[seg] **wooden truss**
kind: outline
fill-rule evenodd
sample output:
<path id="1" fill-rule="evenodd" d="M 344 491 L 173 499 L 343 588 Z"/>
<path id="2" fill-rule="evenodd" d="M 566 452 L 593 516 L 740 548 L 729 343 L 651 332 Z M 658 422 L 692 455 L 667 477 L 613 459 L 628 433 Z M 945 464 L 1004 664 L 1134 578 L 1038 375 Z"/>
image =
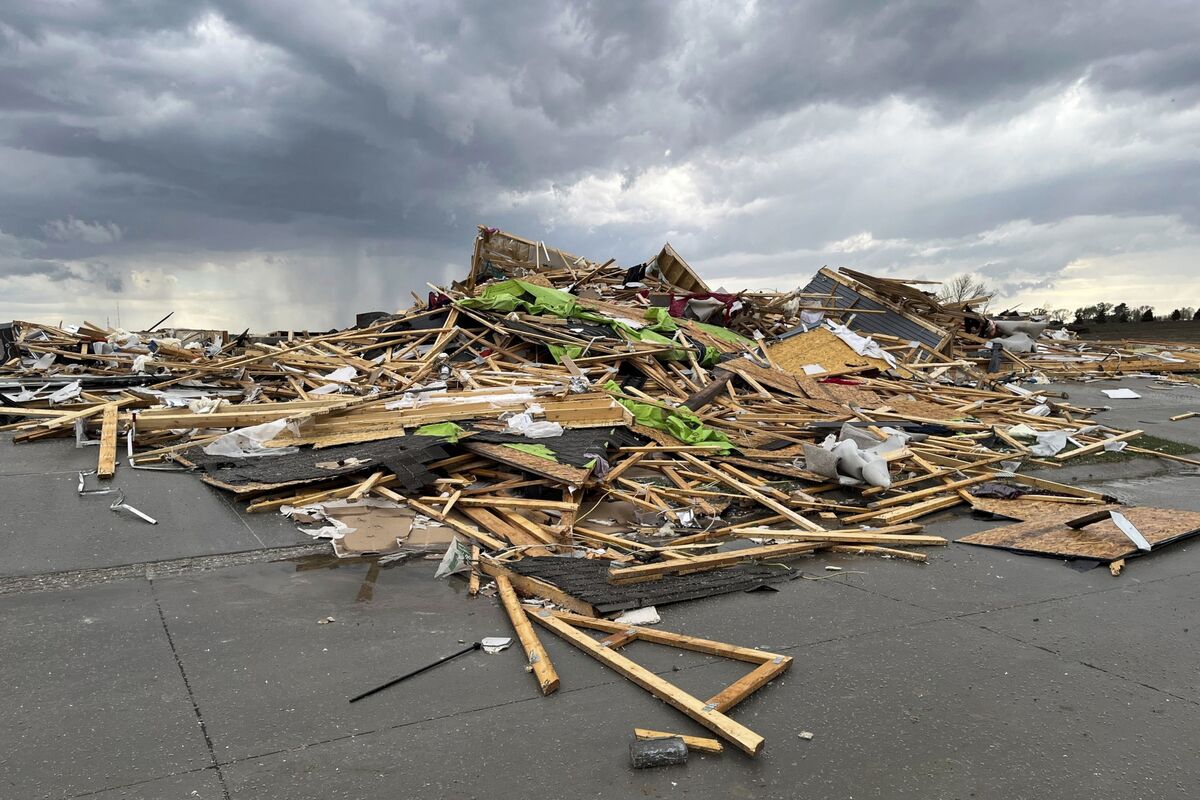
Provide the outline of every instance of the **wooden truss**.
<path id="1" fill-rule="evenodd" d="M 525 606 L 525 611 L 536 622 L 682 712 L 750 755 L 757 755 L 763 744 L 763 737 L 736 722 L 724 713 L 791 666 L 792 657 L 700 638 L 642 627 L 625 625 L 607 620 Z M 650 642 L 756 664 L 752 671 L 707 700 L 697 698 L 619 653 L 617 649 L 636 640 Z M 579 628 L 598 630 L 610 635 L 598 641 Z"/>

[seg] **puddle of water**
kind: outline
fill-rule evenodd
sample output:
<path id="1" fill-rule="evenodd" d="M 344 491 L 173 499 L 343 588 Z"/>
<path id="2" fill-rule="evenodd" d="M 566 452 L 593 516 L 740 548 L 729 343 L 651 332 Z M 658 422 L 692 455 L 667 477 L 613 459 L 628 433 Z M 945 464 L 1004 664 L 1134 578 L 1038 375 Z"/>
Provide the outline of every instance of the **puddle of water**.
<path id="1" fill-rule="evenodd" d="M 340 558 L 332 554 L 317 554 L 287 560 L 279 563 L 290 564 L 290 571 L 297 573 L 322 570 L 336 570 L 345 569 L 362 573 L 362 578 L 353 600 L 357 603 L 371 603 L 375 598 L 375 593 L 383 572 L 406 563 L 406 561 L 397 561 L 380 565 L 378 558 L 372 557 L 356 557 Z"/>

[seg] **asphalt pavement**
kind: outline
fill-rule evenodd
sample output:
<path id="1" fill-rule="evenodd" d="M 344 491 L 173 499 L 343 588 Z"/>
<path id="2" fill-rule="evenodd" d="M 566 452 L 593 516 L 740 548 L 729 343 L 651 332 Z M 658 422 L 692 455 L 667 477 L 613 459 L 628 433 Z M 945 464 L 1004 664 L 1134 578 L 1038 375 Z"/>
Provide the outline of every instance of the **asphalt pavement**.
<path id="1" fill-rule="evenodd" d="M 555 637 L 541 635 L 563 682 L 557 695 L 541 698 L 516 646 L 495 656 L 475 652 L 352 706 L 351 695 L 489 635 L 512 635 L 497 598 L 468 598 L 462 580 L 434 581 L 435 561 L 417 560 L 384 569 L 330 558 L 279 516 L 248 515 L 192 476 L 120 469 L 116 480 L 129 502 L 160 520 L 156 526 L 108 509 L 109 498 L 76 496 L 77 470 L 93 466 L 96 452 L 64 441 L 16 445 L 0 440 L 0 698 L 0 798 L 52 798 L 459 798 L 710 797 L 797 798 L 1182 798 L 1194 796 L 1200 775 L 1193 744 L 1200 738 L 1200 689 L 1194 675 L 1200 652 L 1200 539 L 1130 561 L 1119 578 L 1102 568 L 1079 572 L 1063 561 L 955 544 L 931 552 L 930 564 L 827 554 L 795 562 L 805 576 L 768 592 L 734 594 L 661 608 L 664 629 L 791 654 L 793 668 L 730 713 L 767 740 L 760 756 L 693 754 L 687 766 L 636 771 L 629 768 L 628 747 L 633 726 L 704 735 L 702 728 Z M 1200 446 L 1200 418 L 1170 423 L 1166 417 L 1200 407 L 1200 388 L 1166 388 L 1145 378 L 1061 387 L 1077 405 L 1113 407 L 1100 420 Z M 1185 465 L 1136 460 L 1060 470 L 1054 478 L 1105 490 L 1131 501 L 1200 511 L 1198 473 Z M 743 666 L 637 642 L 626 653 L 696 694 L 713 693 L 742 674 Z M 953 538 L 994 525 L 953 511 L 928 520 L 928 532 Z M 1141 400 L 1108 400 L 1099 391 L 1121 385 L 1140 392 Z"/>

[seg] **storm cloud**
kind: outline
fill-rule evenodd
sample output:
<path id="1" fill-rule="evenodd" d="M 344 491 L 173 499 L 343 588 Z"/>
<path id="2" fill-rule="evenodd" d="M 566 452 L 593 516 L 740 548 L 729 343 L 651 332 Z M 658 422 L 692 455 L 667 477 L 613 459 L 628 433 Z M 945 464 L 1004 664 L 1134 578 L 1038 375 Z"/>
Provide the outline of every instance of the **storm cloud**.
<path id="1" fill-rule="evenodd" d="M 713 283 L 730 288 L 793 288 L 824 263 L 925 280 L 979 272 L 1011 303 L 1073 307 L 1101 299 L 1169 307 L 1200 304 L 1200 19 L 1192 3 L 778 2 L 319 2 L 307 0 L 192 2 L 8 0 L 0 10 L 0 319 L 93 320 L 138 327 L 174 310 L 179 324 L 261 329 L 345 326 L 358 310 L 392 310 L 465 269 L 476 223 L 495 225 L 590 257 L 636 264 L 668 239 Z"/>

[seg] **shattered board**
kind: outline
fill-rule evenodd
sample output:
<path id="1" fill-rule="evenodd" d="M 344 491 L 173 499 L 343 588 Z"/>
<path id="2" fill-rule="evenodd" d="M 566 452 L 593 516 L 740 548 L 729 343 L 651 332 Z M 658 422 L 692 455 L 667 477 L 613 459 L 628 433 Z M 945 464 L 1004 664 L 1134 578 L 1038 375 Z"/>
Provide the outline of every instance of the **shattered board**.
<path id="1" fill-rule="evenodd" d="M 1079 504 L 1019 498 L 1011 500 L 977 497 L 972 496 L 971 505 L 973 509 L 1000 517 L 1021 521 L 1037 520 L 1043 522 L 1051 522 L 1064 521 L 1077 518 L 1089 512 L 1110 509 L 1120 509 L 1120 505 Z"/>
<path id="2" fill-rule="evenodd" d="M 561 436 L 533 439 L 521 435 L 503 432 L 483 431 L 477 432 L 470 440 L 474 443 L 505 444 L 541 444 L 553 451 L 559 462 L 577 467 L 585 467 L 598 455 L 607 458 L 608 451 L 613 448 L 641 446 L 645 440 L 623 427 L 606 428 L 565 429 Z"/>
<path id="3" fill-rule="evenodd" d="M 1064 519 L 1024 522 L 970 535 L 956 540 L 961 543 L 1000 548 L 1022 553 L 1057 556 L 1067 558 L 1083 558 L 1106 562 L 1138 555 L 1142 553 L 1109 518 L 1076 530 L 1066 526 Z M 1155 550 L 1168 543 L 1200 533 L 1200 513 L 1180 510 L 1140 507 L 1122 508 L 1121 513 L 1136 527 Z M 1097 509 L 1087 505 L 1069 519 L 1081 517 Z"/>
<path id="4" fill-rule="evenodd" d="M 435 476 L 422 465 L 449 457 L 441 437 L 423 436 L 407 436 L 378 442 L 351 444 L 320 449 L 305 449 L 295 453 L 247 458 L 207 455 L 198 447 L 187 452 L 186 460 L 204 471 L 203 479 L 206 483 L 240 494 L 302 484 L 341 476 L 371 473 L 382 468 L 396 475 L 400 484 L 413 492 L 433 483 Z"/>
<path id="5" fill-rule="evenodd" d="M 594 606 L 599 613 L 604 614 L 652 605 L 662 605 L 751 589 L 764 585 L 792 580 L 800 576 L 800 571 L 762 565 L 742 565 L 690 575 L 670 575 L 657 580 L 625 585 L 610 584 L 608 573 L 610 563 L 604 560 L 563 557 L 539 557 L 504 564 L 507 569 L 551 583 L 567 593 Z"/>

